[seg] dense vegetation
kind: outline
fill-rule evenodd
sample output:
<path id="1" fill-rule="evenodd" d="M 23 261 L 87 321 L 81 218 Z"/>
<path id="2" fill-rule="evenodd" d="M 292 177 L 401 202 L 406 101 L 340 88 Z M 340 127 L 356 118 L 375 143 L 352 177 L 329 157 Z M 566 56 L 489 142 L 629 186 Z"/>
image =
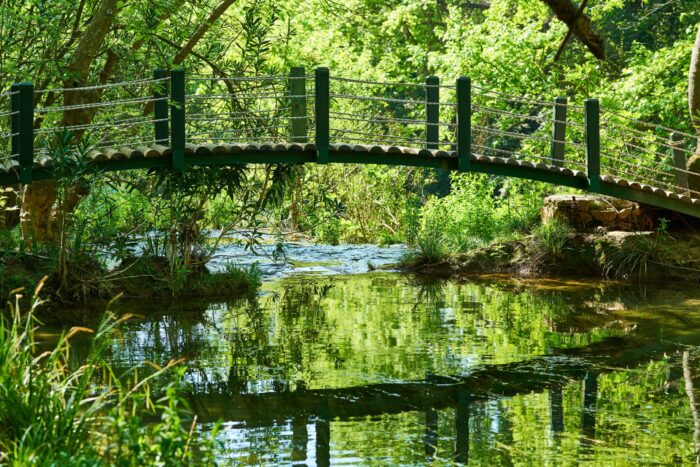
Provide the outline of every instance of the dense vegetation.
<path id="1" fill-rule="evenodd" d="M 286 74 L 292 66 L 329 66 L 335 75 L 377 80 L 421 82 L 430 74 L 448 81 L 468 74 L 477 85 L 509 94 L 551 101 L 556 96 L 566 96 L 574 103 L 593 96 L 633 117 L 692 132 L 686 93 L 691 52 L 700 14 L 690 0 L 589 2 L 584 12 L 605 42 L 606 59 L 595 58 L 587 46 L 575 38 L 562 42 L 568 26 L 554 16 L 548 5 L 562 2 L 496 0 L 484 3 L 414 0 L 388 2 L 353 0 L 342 4 L 326 0 L 308 2 L 159 0 L 145 3 L 81 1 L 76 9 L 69 3 L 4 2 L 0 27 L 0 80 L 6 88 L 13 82 L 31 80 L 41 89 L 110 83 L 150 77 L 153 69 L 185 65 L 189 73 L 225 77 Z M 206 263 L 218 241 L 211 242 L 211 229 L 219 229 L 220 238 L 236 231 L 246 232 L 244 240 L 254 246 L 261 228 L 277 233 L 301 234 L 322 242 L 404 242 L 417 245 L 426 257 L 437 258 L 529 232 L 536 225 L 541 199 L 555 188 L 494 177 L 443 174 L 416 169 L 376 167 L 244 167 L 216 170 L 193 170 L 181 175 L 164 172 L 109 175 L 90 173 L 82 162 L 93 141 L 90 135 L 51 133 L 43 135 L 40 143 L 50 157 L 65 162 L 57 166 L 63 182 L 42 182 L 6 191 L 2 242 L 5 291 L 18 283 L 20 277 L 51 275 L 50 288 L 65 300 L 135 289 L 129 282 L 148 275 L 161 293 L 220 289 L 207 284 Z M 43 115 L 36 120 L 37 128 L 90 123 L 112 110 L 66 111 L 55 121 Z M 36 105 L 45 107 L 62 98 L 65 104 L 90 104 L 107 98 L 108 89 L 77 95 L 48 92 L 38 95 Z M 498 148 L 513 141 L 498 139 L 480 143 Z M 537 115 L 541 108 L 519 108 L 521 112 Z M 144 255 L 134 259 L 136 238 Z M 249 288 L 245 279 L 234 291 Z M 245 278 L 245 270 L 233 275 Z"/>
<path id="2" fill-rule="evenodd" d="M 582 12 L 605 42 L 605 53 L 566 34 L 569 27 L 554 14 L 560 1 L 520 0 L 345 0 L 152 0 L 139 2 L 118 0 L 0 0 L 0 89 L 25 80 L 36 84 L 36 108 L 65 105 L 65 112 L 36 115 L 39 154 L 52 158 L 56 179 L 4 189 L 0 219 L 0 290 L 4 298 L 18 286 L 30 287 L 47 274 L 46 293 L 66 302 L 125 294 L 134 296 L 237 295 L 257 290 L 261 271 L 232 264 L 214 275 L 206 267 L 221 241 L 240 241 L 255 250 L 266 231 L 275 239 L 304 238 L 320 242 L 408 243 L 426 260 L 434 261 L 501 241 L 528 237 L 528 245 L 559 260 L 571 230 L 566 225 L 539 225 L 542 198 L 558 189 L 543 184 L 471 174 L 450 175 L 432 170 L 359 166 L 246 166 L 173 172 L 168 169 L 99 174 L 87 163 L 89 150 L 106 140 L 90 131 L 61 131 L 62 126 L 89 126 L 112 119 L 136 119 L 152 113 L 151 102 L 127 111 L 97 106 L 102 100 L 134 97 L 107 86 L 112 83 L 151 78 L 154 70 L 184 67 L 190 75 L 226 77 L 286 75 L 292 66 L 328 66 L 334 75 L 380 81 L 421 83 L 432 74 L 451 84 L 458 76 L 469 75 L 477 86 L 531 99 L 531 105 L 491 102 L 502 109 L 550 119 L 537 102 L 564 96 L 576 104 L 592 96 L 629 117 L 695 134 L 687 94 L 693 46 L 700 21 L 697 0 L 590 0 Z M 90 350 L 81 363 L 71 358 L 71 342 L 90 328 L 76 328 L 48 347 L 36 339 L 35 309 L 22 315 L 18 299 L 9 311 L 0 315 L 0 462 L 21 465 L 180 465 L 211 461 L 213 440 L 193 433 L 195 424 L 180 393 L 184 371 L 173 361 L 143 376 L 135 368 L 120 373 L 105 362 L 105 338 L 114 334 L 123 320 L 111 316 L 95 331 Z M 609 268 L 639 270 L 655 259 L 658 236 L 613 261 Z M 513 138 L 482 138 L 476 142 L 493 149 L 546 150 L 543 145 L 513 146 Z M 0 112 L 0 158 L 11 154 L 10 116 Z M 57 89 L 96 85 L 92 91 L 71 94 Z M 690 108 L 700 108 L 700 92 L 690 92 Z M 520 129 L 535 135 L 546 134 L 548 127 Z M 496 122 L 508 131 L 515 124 L 506 117 Z M 211 92 L 209 87 L 192 84 L 190 92 Z M 149 126 L 130 136 L 142 136 Z M 381 125 L 372 130 L 394 131 Z M 423 98 L 407 93 L 394 96 Z M 154 92 L 149 83 L 141 91 Z M 406 119 L 420 116 L 406 111 Z"/>
<path id="3" fill-rule="evenodd" d="M 118 374 L 106 361 L 109 338 L 129 316 L 118 318 L 108 312 L 97 330 L 76 326 L 53 343 L 42 342 L 37 337 L 36 309 L 42 305 L 38 295 L 41 285 L 33 295 L 33 305 L 29 313 L 23 313 L 17 300 L 0 322 L 0 455 L 0 463 L 12 465 L 118 465 L 125 466 L 148 465 L 189 465 L 194 461 L 208 463 L 213 461 L 215 429 L 210 437 L 194 433 L 195 420 L 181 394 L 184 371 L 180 361 L 171 361 L 145 375 L 136 367 Z M 74 358 L 72 342 L 84 333 L 95 334 L 84 358 Z M 37 356 L 34 352 L 37 347 L 43 351 Z"/>

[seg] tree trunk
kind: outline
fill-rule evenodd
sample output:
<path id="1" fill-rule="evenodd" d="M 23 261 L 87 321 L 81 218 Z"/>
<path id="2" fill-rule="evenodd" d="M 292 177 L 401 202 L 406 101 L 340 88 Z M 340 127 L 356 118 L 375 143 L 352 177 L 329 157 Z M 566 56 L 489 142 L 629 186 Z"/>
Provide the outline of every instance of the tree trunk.
<path id="1" fill-rule="evenodd" d="M 76 46 L 73 58 L 68 66 L 68 77 L 63 83 L 66 88 L 84 86 L 89 76 L 90 68 L 104 43 L 105 38 L 111 29 L 118 9 L 118 0 L 103 0 L 81 38 Z M 56 181 L 39 181 L 27 186 L 23 193 L 21 218 L 23 235 L 26 240 L 50 241 L 53 237 L 54 233 L 52 217 L 52 210 L 57 194 Z M 96 108 L 65 111 L 63 118 L 63 125 L 78 125 L 90 123 L 96 112 Z M 69 106 L 97 102 L 100 97 L 98 92 L 64 92 L 64 105 Z"/>
<path id="2" fill-rule="evenodd" d="M 691 61 L 689 73 L 689 83 L 688 92 L 689 108 L 693 125 L 700 138 L 700 26 L 699 26 L 691 57 Z M 700 140 L 698 146 L 698 153 L 700 153 Z"/>
<path id="3" fill-rule="evenodd" d="M 199 25 L 199 26 L 187 42 L 176 55 L 173 60 L 173 65 L 179 65 L 183 63 L 185 59 L 191 52 L 200 40 L 217 20 L 238 0 L 225 0 L 215 8 L 207 19 Z"/>
<path id="4" fill-rule="evenodd" d="M 695 153 L 688 161 L 687 167 L 689 171 L 694 173 L 688 174 L 688 180 L 689 188 L 694 191 L 700 191 L 700 175 L 695 175 L 700 173 L 700 26 L 699 26 L 696 39 L 692 52 L 689 74 L 688 97 L 690 114 L 692 123 L 698 136 L 698 140 Z"/>
<path id="5" fill-rule="evenodd" d="M 68 66 L 68 77 L 63 84 L 66 88 L 86 86 L 91 67 L 104 45 L 106 36 L 111 30 L 119 8 L 120 0 L 103 0 L 76 46 L 72 61 Z M 43 241 L 51 241 L 56 233 L 55 225 L 58 218 L 67 213 L 53 213 L 52 208 L 56 200 L 57 193 L 55 180 L 36 182 L 26 187 L 23 197 L 21 218 L 23 233 L 28 240 L 32 238 Z M 178 52 L 172 61 L 176 65 L 181 64 L 211 27 L 237 0 L 223 0 L 200 25 L 187 42 Z M 101 90 L 69 92 L 63 94 L 65 107 L 100 102 L 102 94 Z M 99 108 L 92 108 L 71 110 L 64 113 L 62 124 L 68 126 L 90 124 Z M 100 84 L 106 84 L 114 73 L 120 58 L 110 50 L 99 79 Z M 80 200 L 86 193 L 81 186 L 69 193 L 72 208 L 76 207 Z M 145 42 L 140 39 L 133 44 L 132 51 L 138 50 Z M 170 16 L 170 11 L 160 16 L 162 22 Z"/>

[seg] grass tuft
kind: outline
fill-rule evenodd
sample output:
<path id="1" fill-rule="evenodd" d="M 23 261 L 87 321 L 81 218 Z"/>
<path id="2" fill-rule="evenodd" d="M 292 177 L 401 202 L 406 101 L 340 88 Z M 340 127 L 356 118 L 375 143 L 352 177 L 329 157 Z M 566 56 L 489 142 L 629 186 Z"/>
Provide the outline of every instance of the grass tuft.
<path id="1" fill-rule="evenodd" d="M 19 293 L 0 321 L 0 464 L 19 465 L 60 465 L 65 466 L 110 465 L 130 466 L 143 465 L 188 465 L 195 462 L 213 462 L 215 428 L 210 435 L 194 436 L 192 428 L 195 422 L 181 393 L 185 368 L 180 365 L 181 361 L 173 361 L 140 377 L 137 367 L 118 375 L 105 360 L 110 337 L 128 317 L 119 318 L 109 312 L 96 330 L 77 326 L 59 337 L 57 342 L 45 351 L 46 345 L 36 341 L 38 321 L 35 317 L 37 308 L 42 304 L 38 294 L 43 281 L 35 292 L 31 308 L 26 315 L 20 311 Z M 91 342 L 87 355 L 79 361 L 72 353 L 71 342 L 82 334 L 90 334 Z"/>

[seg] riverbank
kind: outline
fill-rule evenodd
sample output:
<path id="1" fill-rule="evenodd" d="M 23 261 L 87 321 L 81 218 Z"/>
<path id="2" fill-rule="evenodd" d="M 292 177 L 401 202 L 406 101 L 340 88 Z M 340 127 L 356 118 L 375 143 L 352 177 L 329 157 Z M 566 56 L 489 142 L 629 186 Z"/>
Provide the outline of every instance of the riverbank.
<path id="1" fill-rule="evenodd" d="M 419 251 L 405 259 L 397 268 L 403 271 L 446 277 L 464 277 L 487 274 L 505 274 L 527 278 L 557 276 L 573 276 L 655 282 L 678 281 L 693 283 L 700 283 L 700 235 L 694 225 L 695 221 L 676 216 L 669 220 L 663 216 L 669 213 L 650 210 L 636 203 L 589 195 L 581 196 L 561 195 L 547 198 L 541 214 L 542 223 L 525 235 L 462 252 L 445 254 L 439 257 L 423 254 Z"/>
<path id="2" fill-rule="evenodd" d="M 81 264 L 72 265 L 66 272 L 66 278 L 61 276 L 52 257 L 23 253 L 2 256 L 0 263 L 0 290 L 6 298 L 15 290 L 21 288 L 30 290 L 46 276 L 43 296 L 64 304 L 75 303 L 86 303 L 93 300 L 110 299 L 118 295 L 127 298 L 160 299 L 170 297 L 190 298 L 199 297 L 221 298 L 242 296 L 255 293 L 261 285 L 262 271 L 254 264 L 242 266 L 229 262 L 214 270 L 203 264 L 187 268 L 173 266 L 165 257 L 127 257 L 112 269 L 106 269 L 97 261 L 85 261 Z"/>
<path id="3" fill-rule="evenodd" d="M 71 275 L 66 282 L 70 287 L 61 289 L 55 259 L 49 256 L 28 253 L 10 252 L 0 255 L 0 290 L 5 297 L 13 290 L 22 287 L 30 291 L 44 276 L 48 276 L 43 295 L 55 302 L 66 304 L 83 304 L 90 302 L 109 300 L 118 295 L 125 299 L 135 298 L 148 301 L 175 298 L 182 300 L 202 298 L 227 300 L 253 295 L 259 291 L 261 283 L 295 274 L 328 275 L 361 273 L 398 262 L 410 251 L 403 245 L 384 247 L 373 245 L 327 245 L 300 241 L 280 243 L 267 238 L 251 250 L 234 238 L 229 241 L 221 242 L 212 256 L 206 263 L 198 263 L 186 269 L 173 268 L 166 257 L 128 255 L 108 268 L 96 261 L 83 261 L 70 268 Z"/>
<path id="4" fill-rule="evenodd" d="M 666 281 L 700 282 L 700 236 L 693 233 L 664 234 L 654 231 L 635 232 L 612 231 L 596 233 L 573 233 L 549 242 L 545 241 L 535 235 L 530 235 L 518 240 L 497 243 L 462 253 L 448 255 L 439 261 L 431 261 L 420 255 L 411 256 L 396 267 L 402 271 L 446 277 L 464 277 L 487 274 L 506 274 L 527 278 L 557 276 L 573 276 L 638 280 L 653 282 Z"/>

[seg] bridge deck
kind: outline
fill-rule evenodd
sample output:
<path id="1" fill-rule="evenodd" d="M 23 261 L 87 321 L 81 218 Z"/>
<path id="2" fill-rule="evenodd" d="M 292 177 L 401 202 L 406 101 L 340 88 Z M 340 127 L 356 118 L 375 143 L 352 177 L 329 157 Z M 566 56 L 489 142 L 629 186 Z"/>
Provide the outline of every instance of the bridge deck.
<path id="1" fill-rule="evenodd" d="M 204 143 L 200 144 L 185 144 L 185 166 L 217 166 L 243 164 L 287 163 L 292 164 L 312 163 L 317 161 L 316 145 L 312 143 Z M 458 159 L 456 151 L 421 149 L 408 147 L 338 143 L 329 145 L 329 163 L 376 164 L 440 168 L 450 170 L 458 170 Z M 585 190 L 590 189 L 587 173 L 578 170 L 522 160 L 481 155 L 471 155 L 470 171 L 535 180 Z M 699 217 L 700 200 L 683 193 L 672 192 L 646 184 L 607 175 L 602 175 L 600 193 L 647 204 Z M 163 145 L 152 145 L 128 148 L 93 150 L 88 156 L 98 171 L 113 171 L 135 169 L 170 168 L 171 148 Z M 48 157 L 34 159 L 33 180 L 44 180 L 52 178 L 52 160 Z M 17 183 L 17 171 L 19 164 L 15 159 L 0 166 L 0 186 Z"/>
<path id="2" fill-rule="evenodd" d="M 153 78 L 86 87 L 35 90 L 32 83 L 18 83 L 0 96 L 0 122 L 0 157 L 0 186 L 53 178 L 57 172 L 47 157 L 55 146 L 80 139 L 87 145 L 115 147 L 93 151 L 88 155 L 95 168 L 104 171 L 168 168 L 178 171 L 187 167 L 257 164 L 348 163 L 428 167 L 529 179 L 626 199 L 700 218 L 700 175 L 686 164 L 696 151 L 697 135 L 634 119 L 628 112 L 602 107 L 596 99 L 587 99 L 583 106 L 568 102 L 565 98 L 546 99 L 511 95 L 476 85 L 463 76 L 453 84 L 443 84 L 432 76 L 423 83 L 386 83 L 332 76 L 327 68 L 318 68 L 312 77 L 301 68 L 293 68 L 289 75 L 248 77 L 185 76 L 184 70 L 156 70 Z M 98 102 L 94 102 L 94 89 L 103 90 Z M 308 141 L 314 144 L 286 143 L 278 141 Z"/>

